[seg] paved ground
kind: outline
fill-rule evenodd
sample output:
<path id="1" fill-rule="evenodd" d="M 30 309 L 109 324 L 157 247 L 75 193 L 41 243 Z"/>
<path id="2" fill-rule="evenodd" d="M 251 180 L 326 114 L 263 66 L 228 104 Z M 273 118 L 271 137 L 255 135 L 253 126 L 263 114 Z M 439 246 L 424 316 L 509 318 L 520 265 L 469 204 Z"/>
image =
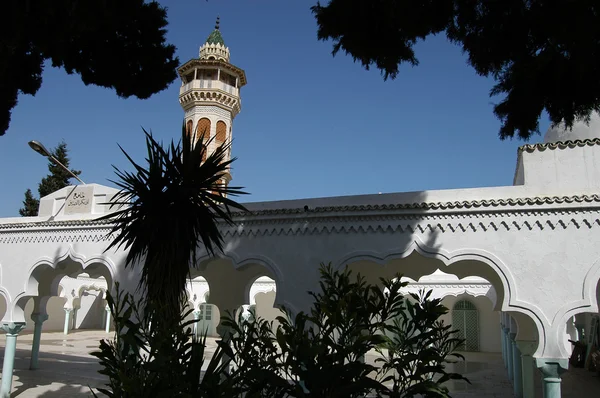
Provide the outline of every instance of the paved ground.
<path id="1" fill-rule="evenodd" d="M 99 368 L 97 361 L 88 354 L 97 349 L 99 340 L 108 337 L 106 333 L 98 331 L 79 331 L 65 337 L 62 333 L 44 333 L 41 344 L 39 369 L 34 371 L 28 370 L 32 335 L 28 334 L 20 335 L 18 339 L 17 354 L 13 379 L 13 397 L 25 398 L 42 397 L 47 398 L 82 397 L 91 396 L 89 388 L 101 387 L 106 379 L 97 372 Z M 456 369 L 471 380 L 471 385 L 461 382 L 453 383 L 450 387 L 455 398 L 506 398 L 513 397 L 512 386 L 508 381 L 500 354 L 478 353 L 466 353 L 467 361 Z M 600 379 L 590 372 L 580 369 L 572 369 L 563 376 L 563 398 L 600 398 Z M 542 398 L 540 381 L 537 380 L 537 397 Z M 214 348 L 214 340 L 210 340 L 209 352 Z M 5 347 L 3 334 L 0 338 L 0 346 Z"/>

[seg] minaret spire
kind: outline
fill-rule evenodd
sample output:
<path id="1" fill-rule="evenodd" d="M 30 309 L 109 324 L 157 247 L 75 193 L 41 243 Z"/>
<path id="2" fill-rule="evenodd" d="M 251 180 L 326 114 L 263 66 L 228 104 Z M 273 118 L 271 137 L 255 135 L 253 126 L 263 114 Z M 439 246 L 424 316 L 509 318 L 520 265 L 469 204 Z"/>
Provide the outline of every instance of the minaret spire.
<path id="1" fill-rule="evenodd" d="M 216 19 L 215 30 L 219 30 L 220 26 L 220 18 L 218 15 Z"/>

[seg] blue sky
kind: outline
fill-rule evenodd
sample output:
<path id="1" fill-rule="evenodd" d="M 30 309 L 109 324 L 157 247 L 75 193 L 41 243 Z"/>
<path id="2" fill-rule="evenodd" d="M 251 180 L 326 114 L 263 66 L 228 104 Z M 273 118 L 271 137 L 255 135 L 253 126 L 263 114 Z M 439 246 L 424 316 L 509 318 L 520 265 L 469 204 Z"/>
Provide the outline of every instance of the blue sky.
<path id="1" fill-rule="evenodd" d="M 242 110 L 233 124 L 233 153 L 238 159 L 234 165 L 232 185 L 243 185 L 250 194 L 242 202 L 330 196 L 486 186 L 511 185 L 518 147 L 523 141 L 500 141 L 497 135 L 499 122 L 492 113 L 492 100 L 487 96 L 493 81 L 476 75 L 459 48 L 447 42 L 444 36 L 431 37 L 416 46 L 419 67 L 403 66 L 397 79 L 384 82 L 378 70 L 366 71 L 344 54 L 331 57 L 331 43 L 317 41 L 315 20 L 309 9 L 317 0 L 255 0 L 180 0 L 168 1 L 169 41 L 177 46 L 181 62 L 197 57 L 199 47 L 212 30 L 217 15 L 221 16 L 221 32 L 230 51 L 232 63 L 246 71 L 248 83 L 242 90 Z M 83 84 L 78 76 L 48 66 L 44 71 L 42 87 L 36 96 L 20 96 L 18 105 L 13 112 L 11 127 L 0 139 L 0 179 L 2 186 L 0 217 L 17 216 L 26 189 L 31 187 L 35 193 L 40 179 L 47 174 L 47 161 L 27 146 L 29 140 L 35 139 L 52 149 L 63 138 L 71 151 L 72 167 L 81 170 L 84 182 L 112 185 L 108 180 L 115 176 L 111 165 L 128 168 L 118 143 L 137 160 L 143 160 L 145 146 L 141 127 L 151 130 L 161 140 L 179 139 L 183 113 L 178 102 L 179 81 L 147 100 L 117 98 L 113 91 Z M 549 122 L 543 118 L 541 128 L 544 132 Z M 542 137 L 534 136 L 533 142 L 541 141 Z"/>

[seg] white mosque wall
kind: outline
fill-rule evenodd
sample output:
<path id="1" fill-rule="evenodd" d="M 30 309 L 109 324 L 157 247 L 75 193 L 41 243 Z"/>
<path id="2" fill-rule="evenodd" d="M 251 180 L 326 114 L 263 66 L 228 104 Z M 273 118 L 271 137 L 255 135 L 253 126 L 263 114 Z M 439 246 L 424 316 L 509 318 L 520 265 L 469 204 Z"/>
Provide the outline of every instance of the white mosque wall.
<path id="1" fill-rule="evenodd" d="M 103 292 L 99 291 L 90 290 L 88 291 L 84 291 L 80 299 L 80 307 L 77 311 L 74 321 L 74 329 L 102 329 L 106 312 L 105 308 L 106 306 Z"/>
<path id="2" fill-rule="evenodd" d="M 274 305 L 276 292 L 273 290 L 266 292 L 258 292 L 254 297 L 256 304 L 255 310 L 256 312 L 256 316 L 266 320 L 273 323 L 274 330 L 276 329 L 279 323 L 276 318 L 280 316 L 285 316 L 285 313 L 278 308 L 275 308 Z"/>
<path id="3" fill-rule="evenodd" d="M 43 323 L 42 330 L 47 332 L 63 330 L 64 324 L 65 313 L 64 309 L 65 299 L 61 297 L 53 297 L 48 300 L 47 309 L 49 316 L 48 320 Z M 31 320 L 31 314 L 33 310 L 33 299 L 30 299 L 25 307 L 25 317 L 28 321 L 25 328 L 25 332 L 33 332 L 33 323 Z M 0 300 L 0 317 L 3 317 L 6 311 L 6 303 L 4 300 Z"/>
<path id="4" fill-rule="evenodd" d="M 64 327 L 65 313 L 64 307 L 66 299 L 62 297 L 51 297 L 47 303 L 47 312 L 49 316 L 42 326 L 42 331 L 49 332 L 62 331 Z M 25 307 L 25 316 L 28 321 L 25 330 L 33 333 L 33 328 L 34 324 L 31 320 L 31 316 L 34 306 L 34 300 L 31 298 Z"/>

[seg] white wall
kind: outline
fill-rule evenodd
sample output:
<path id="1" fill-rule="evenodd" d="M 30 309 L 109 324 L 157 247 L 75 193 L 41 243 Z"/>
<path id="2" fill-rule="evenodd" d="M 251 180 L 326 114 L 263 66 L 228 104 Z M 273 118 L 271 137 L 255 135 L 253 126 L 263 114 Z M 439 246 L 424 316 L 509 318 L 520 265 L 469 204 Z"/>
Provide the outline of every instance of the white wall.
<path id="1" fill-rule="evenodd" d="M 47 309 L 49 316 L 48 320 L 43 324 L 42 331 L 54 331 L 63 330 L 65 314 L 63 307 L 66 301 L 66 299 L 59 297 L 53 297 L 48 300 Z M 27 303 L 24 310 L 25 313 L 26 325 L 25 331 L 33 332 L 34 324 L 31 318 L 31 314 L 33 310 L 33 299 L 30 299 Z M 0 298 L 0 318 L 1 320 L 6 311 L 6 301 L 2 298 Z"/>
<path id="2" fill-rule="evenodd" d="M 104 293 L 102 291 L 94 290 L 89 290 L 82 293 L 82 296 L 79 300 L 79 304 L 80 308 L 77 309 L 77 313 L 75 321 L 75 329 L 102 329 L 105 318 L 105 301 L 103 298 Z"/>
<path id="3" fill-rule="evenodd" d="M 481 296 L 476 297 L 468 295 L 460 295 L 456 297 L 452 296 L 448 296 L 443 299 L 442 304 L 448 308 L 449 312 L 440 318 L 447 324 L 452 324 L 452 309 L 455 303 L 461 300 L 467 300 L 474 304 L 478 310 L 479 318 L 480 351 L 485 352 L 501 352 L 500 316 L 498 312 L 493 311 L 492 303 L 487 297 Z"/>
<path id="4" fill-rule="evenodd" d="M 104 301 L 102 298 L 102 293 L 97 291 L 90 291 L 89 295 L 85 295 L 81 299 L 81 308 L 77 313 L 77 317 L 75 321 L 76 328 L 85 329 L 102 329 L 105 315 L 104 308 Z M 64 306 L 67 300 L 62 297 L 51 297 L 48 301 L 47 306 L 48 320 L 43 323 L 42 330 L 48 332 L 63 331 L 64 327 L 65 313 Z M 27 303 L 24 310 L 26 322 L 25 332 L 33 332 L 34 324 L 31 318 L 31 314 L 33 311 L 33 297 Z M 0 320 L 6 312 L 6 301 L 0 297 Z"/>
<path id="5" fill-rule="evenodd" d="M 256 303 L 256 316 L 262 318 L 268 321 L 273 321 L 273 330 L 277 330 L 276 329 L 279 324 L 279 322 L 275 319 L 280 316 L 285 316 L 284 312 L 283 312 L 278 308 L 274 308 L 275 297 L 276 293 L 275 291 L 271 291 L 267 292 L 262 292 L 258 293 L 254 296 Z"/>

